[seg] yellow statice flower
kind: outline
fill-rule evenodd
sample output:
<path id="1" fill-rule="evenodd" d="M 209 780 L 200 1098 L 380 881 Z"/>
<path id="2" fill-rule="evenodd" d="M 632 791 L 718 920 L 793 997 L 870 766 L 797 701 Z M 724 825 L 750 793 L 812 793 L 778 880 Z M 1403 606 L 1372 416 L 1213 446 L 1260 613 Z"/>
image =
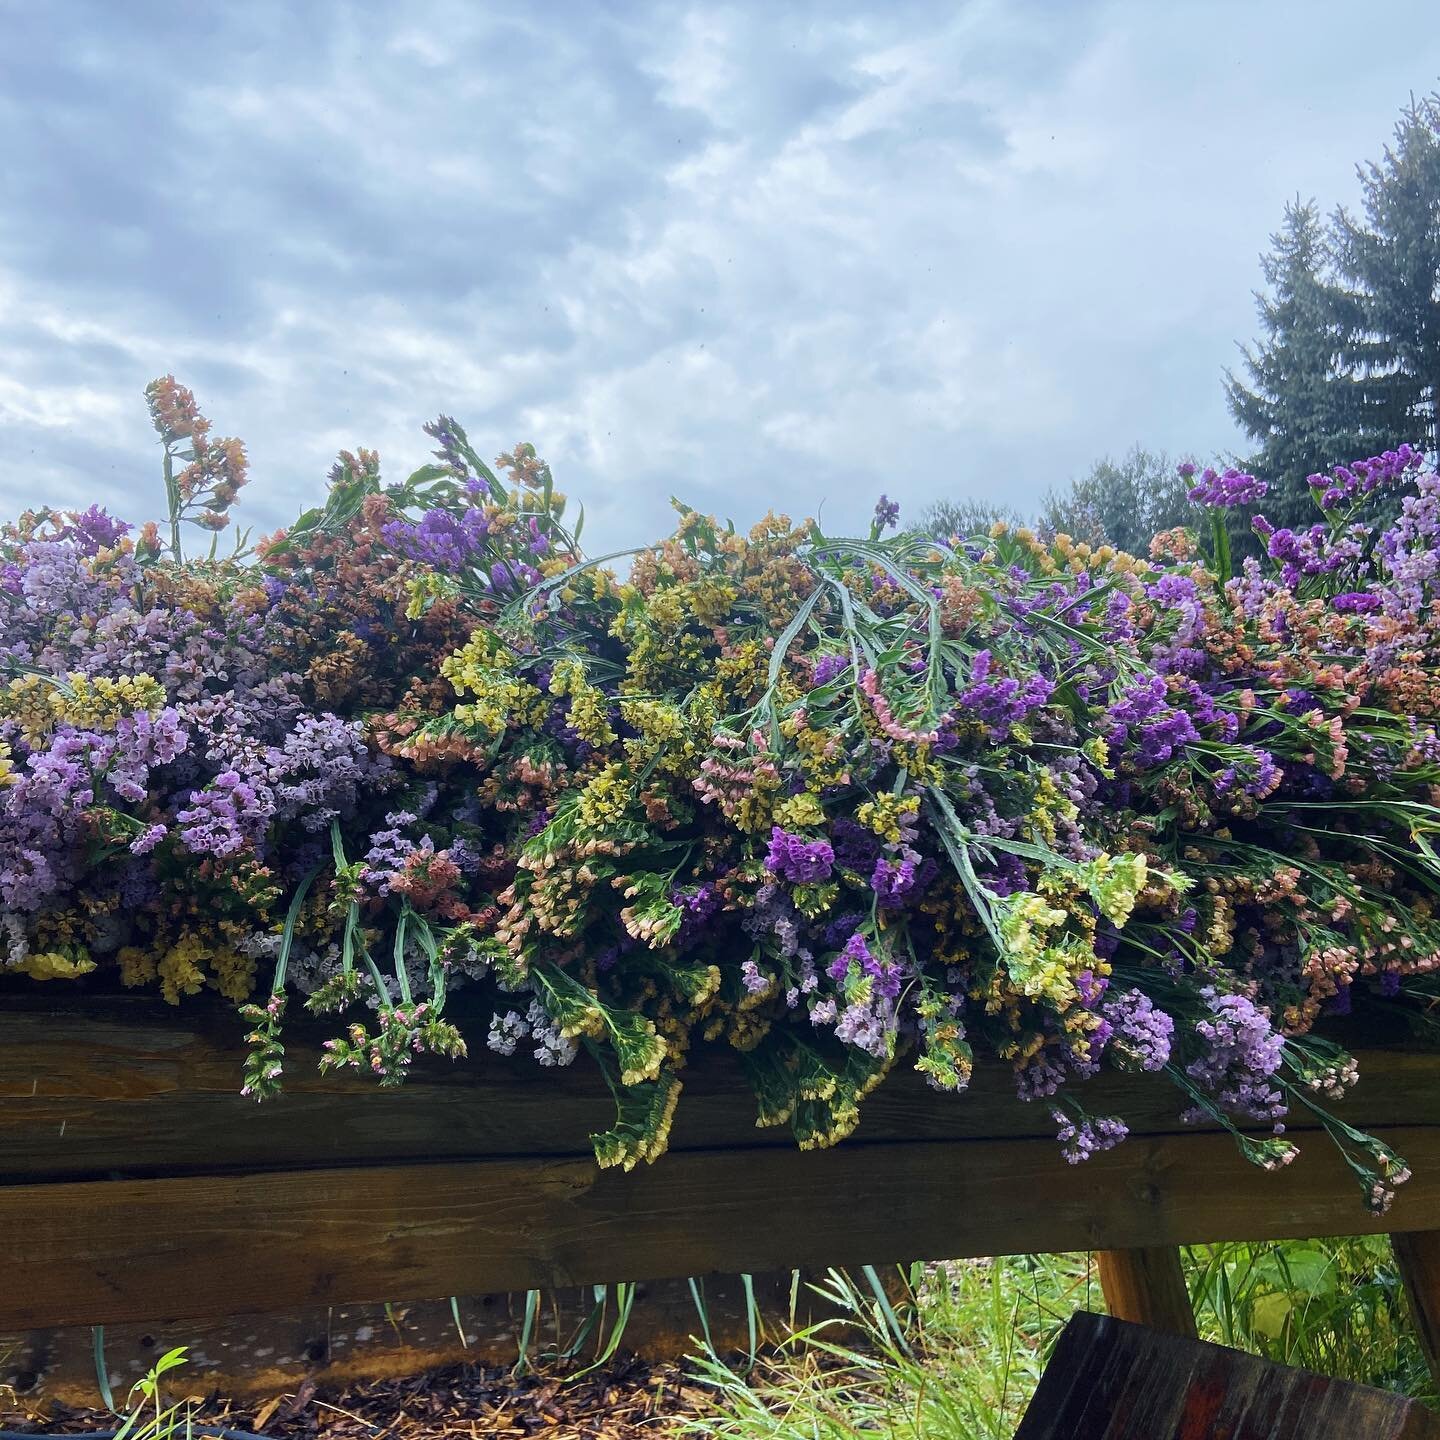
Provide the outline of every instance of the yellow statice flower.
<path id="1" fill-rule="evenodd" d="M 858 822 L 888 844 L 900 844 L 903 838 L 901 820 L 913 820 L 919 813 L 919 797 L 903 797 L 890 793 L 883 793 L 873 800 L 862 803 L 857 812 Z"/>
<path id="2" fill-rule="evenodd" d="M 61 678 L 28 674 L 14 678 L 0 690 L 0 718 L 14 719 L 28 744 L 37 745 L 58 725 L 67 724 L 83 729 L 110 730 L 125 716 L 158 710 L 167 699 L 162 684 L 146 673 L 113 678 L 73 672 Z"/>
<path id="3" fill-rule="evenodd" d="M 83 951 L 78 950 L 73 954 L 67 954 L 61 951 L 47 951 L 31 952 L 17 967 L 21 972 L 38 981 L 57 979 L 73 979 L 96 970 L 95 962 Z"/>
<path id="4" fill-rule="evenodd" d="M 153 951 L 127 945 L 118 951 L 116 958 L 120 968 L 122 985 L 129 989 L 156 981 L 158 974 L 157 958 Z"/>
<path id="5" fill-rule="evenodd" d="M 608 700 L 604 693 L 587 681 L 583 662 L 570 656 L 555 663 L 550 682 L 550 693 L 568 696 L 571 701 L 567 722 L 581 739 L 598 748 L 612 745 L 617 738 L 608 718 Z"/>
<path id="6" fill-rule="evenodd" d="M 776 807 L 774 813 L 775 822 L 788 830 L 794 831 L 824 825 L 826 818 L 825 810 L 818 796 L 810 791 L 805 791 L 786 800 Z"/>

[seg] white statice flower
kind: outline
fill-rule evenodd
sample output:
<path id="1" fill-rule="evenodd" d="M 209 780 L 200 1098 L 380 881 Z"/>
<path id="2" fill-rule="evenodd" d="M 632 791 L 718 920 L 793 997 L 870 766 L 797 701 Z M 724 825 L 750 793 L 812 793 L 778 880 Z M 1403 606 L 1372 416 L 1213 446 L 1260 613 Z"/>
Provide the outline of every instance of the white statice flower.
<path id="1" fill-rule="evenodd" d="M 563 1067 L 573 1062 L 579 1051 L 578 1042 L 571 1038 L 564 1036 L 548 1015 L 538 1000 L 533 1000 L 526 1017 L 536 1046 L 534 1055 L 541 1065 L 549 1067 Z"/>
<path id="2" fill-rule="evenodd" d="M 29 955 L 29 948 L 26 925 L 22 916 L 13 912 L 0 912 L 0 964 L 7 968 L 22 966 Z"/>
<path id="3" fill-rule="evenodd" d="M 511 1010 L 502 1014 L 497 1014 L 491 1019 L 487 1041 L 488 1048 L 505 1056 L 513 1056 L 519 1042 L 530 1034 L 530 1026 L 526 1018 L 517 1011 Z"/>

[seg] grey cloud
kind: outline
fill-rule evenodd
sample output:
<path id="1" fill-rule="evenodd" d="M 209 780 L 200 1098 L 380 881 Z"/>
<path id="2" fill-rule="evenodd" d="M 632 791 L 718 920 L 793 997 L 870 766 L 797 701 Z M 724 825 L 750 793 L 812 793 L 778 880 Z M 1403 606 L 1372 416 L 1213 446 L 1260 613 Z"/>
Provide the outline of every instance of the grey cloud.
<path id="1" fill-rule="evenodd" d="M 665 526 L 672 492 L 748 522 L 771 505 L 858 527 L 880 489 L 915 507 L 943 493 L 1031 500 L 1102 453 L 1141 442 L 1206 454 L 1238 443 L 1220 401 L 1219 371 L 1251 329 L 1256 257 L 1290 193 L 1348 198 L 1353 161 L 1378 149 L 1404 96 L 1440 74 L 1440 39 L 1416 0 L 1392 21 L 1413 38 L 1401 52 L 1354 54 L 1346 4 L 820 4 L 790 5 L 318 3 L 0 3 L 0 509 L 98 499 L 131 516 L 155 511 L 154 452 L 139 391 L 167 369 L 194 387 L 220 431 L 245 437 L 255 464 L 246 520 L 269 529 L 318 497 L 336 447 L 374 444 L 396 472 L 424 458 L 423 420 L 445 409 L 493 452 L 531 437 L 589 512 L 589 537 L 602 548 L 643 541 Z"/>

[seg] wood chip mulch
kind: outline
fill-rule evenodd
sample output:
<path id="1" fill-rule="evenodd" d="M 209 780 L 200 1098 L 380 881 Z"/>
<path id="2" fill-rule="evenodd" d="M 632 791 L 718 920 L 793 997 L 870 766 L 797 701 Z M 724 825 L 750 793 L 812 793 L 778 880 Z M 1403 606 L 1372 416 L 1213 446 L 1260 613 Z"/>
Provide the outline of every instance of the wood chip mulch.
<path id="1" fill-rule="evenodd" d="M 622 1359 L 592 1373 L 568 1379 L 559 1371 L 515 1377 L 510 1369 L 459 1365 L 404 1379 L 366 1382 L 331 1392 L 306 1380 L 296 1392 L 253 1405 L 212 1399 L 196 1407 L 193 1423 L 249 1431 L 279 1440 L 429 1440 L 543 1436 L 563 1440 L 655 1440 L 677 1431 L 682 1421 L 704 1415 L 711 1404 L 708 1392 L 694 1384 L 681 1366 Z M 115 1418 L 103 1411 L 53 1405 L 41 1417 L 0 1407 L 0 1429 L 72 1434 L 115 1428 Z"/>

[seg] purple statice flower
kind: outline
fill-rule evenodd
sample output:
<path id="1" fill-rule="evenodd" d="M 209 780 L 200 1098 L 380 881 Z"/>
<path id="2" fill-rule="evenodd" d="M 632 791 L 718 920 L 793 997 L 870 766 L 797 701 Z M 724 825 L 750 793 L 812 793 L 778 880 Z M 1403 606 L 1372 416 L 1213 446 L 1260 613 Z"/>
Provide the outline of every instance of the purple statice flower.
<path id="1" fill-rule="evenodd" d="M 1177 751 L 1198 740 L 1200 736 L 1189 714 L 1172 706 L 1169 702 L 1165 680 L 1158 675 L 1137 683 L 1107 710 L 1105 738 L 1112 746 L 1133 746 L 1135 760 L 1143 768 L 1169 761 Z"/>
<path id="2" fill-rule="evenodd" d="M 1219 473 L 1209 467 L 1202 473 L 1199 482 L 1189 490 L 1189 499 L 1195 503 L 1218 508 L 1228 508 L 1252 503 L 1266 496 L 1268 488 L 1265 482 L 1250 474 L 1231 467 Z M 1187 479 L 1195 474 L 1192 466 Z"/>
<path id="3" fill-rule="evenodd" d="M 899 994 L 902 975 L 901 967 L 893 961 L 880 959 L 872 953 L 863 935 L 857 932 L 851 936 L 840 953 L 831 962 L 827 972 L 833 980 L 842 983 L 857 975 L 870 978 L 873 982 L 873 993 L 888 1000 L 894 1000 Z"/>
<path id="4" fill-rule="evenodd" d="M 1268 1013 L 1244 995 L 1219 993 L 1210 986 L 1200 992 L 1210 1013 L 1193 1027 L 1203 1049 L 1200 1055 L 1186 1067 L 1186 1074 L 1213 1095 L 1222 1107 L 1253 1119 L 1279 1121 L 1286 1111 L 1283 1095 L 1272 1078 L 1282 1062 L 1285 1040 L 1272 1026 Z M 1192 1119 L 1197 1112 L 1187 1112 Z"/>
<path id="5" fill-rule="evenodd" d="M 830 843 L 823 839 L 807 842 L 803 837 L 774 826 L 765 862 L 771 873 L 797 884 L 811 884 L 824 882 L 830 878 L 835 860 L 835 853 Z"/>
<path id="6" fill-rule="evenodd" d="M 970 683 L 957 697 L 959 707 L 972 712 L 990 728 L 993 739 L 1007 738 L 1011 726 L 1023 722 L 1033 711 L 1048 703 L 1055 684 L 1046 676 L 1036 673 L 1023 683 L 1012 677 L 991 677 L 992 657 L 990 650 L 982 650 L 974 656 L 971 666 Z"/>
<path id="7" fill-rule="evenodd" d="M 1098 1153 L 1114 1148 L 1129 1135 L 1128 1126 L 1117 1117 L 1083 1117 L 1078 1122 L 1060 1109 L 1050 1112 L 1057 1126 L 1057 1136 L 1064 1159 L 1071 1164 L 1078 1164 Z"/>
<path id="8" fill-rule="evenodd" d="M 1266 554 L 1280 565 L 1281 578 L 1287 586 L 1294 587 L 1303 577 L 1331 574 L 1347 566 L 1355 565 L 1363 558 L 1368 532 L 1364 525 L 1355 524 L 1335 535 L 1326 525 L 1318 524 L 1297 531 L 1289 527 L 1275 528 L 1265 517 L 1257 515 L 1252 519 L 1252 529 L 1266 542 Z"/>
<path id="9" fill-rule="evenodd" d="M 828 684 L 847 669 L 852 663 L 849 657 L 839 654 L 827 654 L 816 658 L 812 665 L 811 688 L 818 688 Z"/>
<path id="10" fill-rule="evenodd" d="M 924 858 L 910 846 L 903 845 L 896 855 L 878 858 L 871 875 L 871 885 L 879 905 L 887 909 L 898 909 L 923 894 L 938 873 L 938 866 L 932 859 Z"/>
<path id="11" fill-rule="evenodd" d="M 1248 796 L 1262 799 L 1272 794 L 1280 785 L 1284 777 L 1282 770 L 1268 750 L 1252 746 L 1241 746 L 1241 755 L 1215 775 L 1214 784 L 1217 793 L 1222 794 L 1239 791 Z"/>
<path id="12" fill-rule="evenodd" d="M 1169 1014 L 1155 1006 L 1147 994 L 1137 989 L 1112 991 L 1106 996 L 1101 1012 L 1110 1027 L 1109 1054 L 1121 1069 L 1151 1072 L 1161 1071 L 1170 1059 L 1175 1022 Z"/>
<path id="13" fill-rule="evenodd" d="M 874 515 L 874 524 L 877 531 L 881 531 L 896 526 L 899 518 L 900 508 L 898 503 L 890 501 L 883 493 L 876 504 Z"/>
<path id="14" fill-rule="evenodd" d="M 835 863 L 842 869 L 864 874 L 870 870 L 881 853 L 881 842 L 868 830 L 848 815 L 835 818 L 830 828 Z"/>
<path id="15" fill-rule="evenodd" d="M 1364 592 L 1345 592 L 1332 597 L 1331 602 L 1332 608 L 1341 613 L 1364 614 L 1372 613 L 1382 608 L 1384 602 L 1380 596 Z"/>
<path id="16" fill-rule="evenodd" d="M 417 524 L 400 519 L 387 522 L 381 531 L 386 542 L 400 554 L 447 572 L 457 571 L 471 564 L 482 551 L 488 531 L 488 521 L 482 511 L 469 506 L 459 517 L 442 510 L 428 510 Z"/>
<path id="17" fill-rule="evenodd" d="M 706 930 L 711 920 L 721 907 L 721 897 L 718 885 L 713 881 L 707 881 L 692 888 L 677 888 L 671 891 L 671 903 L 684 911 L 675 938 L 676 945 L 683 947 L 698 939 Z"/>
<path id="18" fill-rule="evenodd" d="M 58 539 L 75 541 L 82 554 L 93 557 L 101 548 L 111 548 L 133 528 L 130 524 L 112 517 L 97 505 L 92 504 L 86 511 L 72 513 L 68 522 L 57 534 Z"/>
<path id="19" fill-rule="evenodd" d="M 826 949 L 839 949 L 857 931 L 864 918 L 860 911 L 843 912 L 830 920 L 820 933 L 820 944 Z"/>
<path id="20" fill-rule="evenodd" d="M 1322 508 L 1328 510 L 1373 493 L 1376 489 L 1403 481 L 1411 472 L 1419 469 L 1425 459 L 1422 453 L 1407 443 L 1393 450 L 1387 450 L 1380 455 L 1334 467 L 1329 475 L 1318 473 L 1307 476 L 1307 483 L 1315 492 Z"/>

